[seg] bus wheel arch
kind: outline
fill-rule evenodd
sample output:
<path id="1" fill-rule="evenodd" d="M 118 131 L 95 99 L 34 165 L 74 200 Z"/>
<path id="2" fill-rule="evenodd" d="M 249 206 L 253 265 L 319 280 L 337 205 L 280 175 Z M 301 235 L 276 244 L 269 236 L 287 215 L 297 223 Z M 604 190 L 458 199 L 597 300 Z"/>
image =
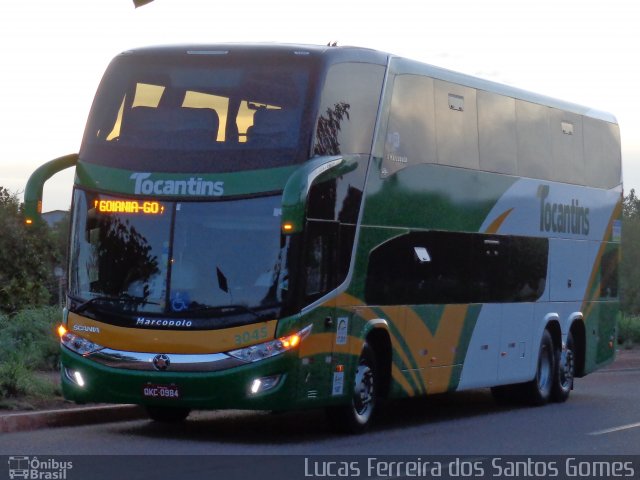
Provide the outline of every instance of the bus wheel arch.
<path id="1" fill-rule="evenodd" d="M 343 433 L 357 434 L 366 431 L 370 426 L 381 399 L 387 396 L 390 387 L 391 369 L 391 345 L 388 333 L 381 325 L 371 329 L 366 335 L 358 360 L 353 370 L 352 390 L 348 403 L 327 408 L 326 411 L 330 426 L 333 430 Z M 351 381 L 346 383 L 351 385 Z"/>
<path id="2" fill-rule="evenodd" d="M 574 354 L 575 370 L 574 374 L 576 378 L 582 378 L 585 374 L 586 344 L 586 328 L 584 324 L 584 320 L 581 318 L 577 318 L 571 325 L 569 332 L 573 339 L 574 347 Z"/>
<path id="3" fill-rule="evenodd" d="M 366 343 L 372 348 L 376 361 L 378 380 L 377 378 L 378 388 L 378 398 L 386 398 L 389 394 L 391 382 L 392 349 L 389 335 L 386 329 L 382 328 L 373 328 L 366 337 Z"/>
<path id="4" fill-rule="evenodd" d="M 378 398 L 378 384 L 376 359 L 372 347 L 365 341 L 357 362 L 353 369 L 353 376 L 350 382 L 344 382 L 349 386 L 346 403 L 328 407 L 325 410 L 331 429 L 339 433 L 358 434 L 367 430 L 371 423 Z"/>

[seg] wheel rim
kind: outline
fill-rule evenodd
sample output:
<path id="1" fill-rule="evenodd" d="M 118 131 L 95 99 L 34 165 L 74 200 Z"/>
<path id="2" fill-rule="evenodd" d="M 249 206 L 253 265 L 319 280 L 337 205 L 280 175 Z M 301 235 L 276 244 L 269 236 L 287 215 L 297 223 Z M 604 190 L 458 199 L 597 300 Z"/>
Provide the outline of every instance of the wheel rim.
<path id="1" fill-rule="evenodd" d="M 538 388 L 541 393 L 545 393 L 550 390 L 552 374 L 552 361 L 549 348 L 544 348 L 539 358 L 537 378 L 538 380 Z"/>
<path id="2" fill-rule="evenodd" d="M 357 421 L 362 424 L 367 423 L 372 414 L 375 396 L 374 387 L 374 381 L 373 372 L 367 364 L 362 364 L 357 367 L 353 400 L 354 413 Z"/>
<path id="3" fill-rule="evenodd" d="M 561 356 L 560 381 L 561 385 L 563 389 L 570 389 L 572 385 L 574 377 L 574 371 L 575 367 L 574 356 L 572 349 L 568 349 L 563 352 Z"/>

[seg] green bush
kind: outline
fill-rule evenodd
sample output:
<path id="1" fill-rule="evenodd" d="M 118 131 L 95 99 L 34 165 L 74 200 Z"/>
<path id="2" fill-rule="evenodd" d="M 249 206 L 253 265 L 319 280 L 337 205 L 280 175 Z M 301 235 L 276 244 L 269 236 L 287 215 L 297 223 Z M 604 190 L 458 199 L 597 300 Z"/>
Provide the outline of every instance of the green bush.
<path id="1" fill-rule="evenodd" d="M 45 396 L 53 393 L 53 386 L 42 380 L 36 375 L 37 371 L 57 369 L 59 361 L 59 343 L 56 336 L 56 326 L 61 322 L 61 312 L 59 308 L 53 307 L 43 307 L 41 308 L 24 310 L 12 315 L 0 314 L 0 392 L 3 397 L 13 397 L 22 395 Z"/>
<path id="2" fill-rule="evenodd" d="M 44 397 L 50 396 L 56 393 L 56 389 L 53 384 L 37 376 L 34 370 L 30 368 L 30 358 L 29 353 L 20 352 L 11 352 L 10 356 L 0 364 L 0 397 L 5 398 L 25 396 Z"/>
<path id="3" fill-rule="evenodd" d="M 26 308 L 50 304 L 52 297 L 50 290 L 52 285 L 57 285 L 54 273 L 55 267 L 61 265 L 64 255 L 61 249 L 60 234 L 55 234 L 44 222 L 27 227 L 23 220 L 22 207 L 16 195 L 0 185 L 0 247 L 0 311 L 7 313 L 14 313 Z"/>
<path id="4" fill-rule="evenodd" d="M 618 325 L 618 343 L 628 347 L 632 346 L 634 344 L 640 344 L 640 316 L 623 314 Z"/>

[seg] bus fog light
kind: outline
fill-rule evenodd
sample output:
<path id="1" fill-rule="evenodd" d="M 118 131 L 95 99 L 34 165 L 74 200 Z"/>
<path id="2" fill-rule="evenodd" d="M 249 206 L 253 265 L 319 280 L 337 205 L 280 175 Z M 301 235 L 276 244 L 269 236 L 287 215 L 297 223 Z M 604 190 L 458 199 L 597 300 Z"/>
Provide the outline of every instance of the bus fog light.
<path id="1" fill-rule="evenodd" d="M 251 382 L 249 390 L 252 396 L 272 389 L 276 387 L 280 382 L 282 375 L 273 375 L 269 376 L 255 379 Z"/>
<path id="2" fill-rule="evenodd" d="M 82 375 L 79 371 L 66 368 L 64 369 L 66 378 L 72 382 L 73 383 L 81 387 L 84 387 L 86 383 L 83 376 Z"/>

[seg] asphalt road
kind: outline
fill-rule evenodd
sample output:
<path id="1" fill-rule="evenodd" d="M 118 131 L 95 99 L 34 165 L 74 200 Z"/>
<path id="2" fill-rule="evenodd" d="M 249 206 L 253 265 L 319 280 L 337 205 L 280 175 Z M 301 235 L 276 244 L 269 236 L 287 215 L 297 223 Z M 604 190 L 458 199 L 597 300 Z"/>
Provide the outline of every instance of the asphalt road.
<path id="1" fill-rule="evenodd" d="M 266 463 L 251 464 L 249 455 L 269 455 L 272 462 L 278 455 L 411 455 L 415 456 L 446 455 L 468 458 L 503 455 L 640 455 L 640 367 L 600 371 L 577 381 L 575 389 L 566 403 L 534 408 L 496 405 L 487 389 L 415 400 L 390 402 L 380 409 L 377 423 L 368 434 L 354 437 L 335 435 L 329 431 L 322 413 L 317 411 L 276 414 L 265 412 L 196 412 L 181 426 L 158 425 L 145 420 L 4 434 L 0 435 L 0 455 L 58 456 L 71 455 L 162 455 L 144 459 L 169 476 L 130 476 L 126 478 L 232 478 L 228 472 L 259 473 Z M 186 455 L 216 456 L 225 475 L 209 475 L 211 466 L 205 462 L 185 461 Z M 298 461 L 294 469 L 302 468 Z"/>

